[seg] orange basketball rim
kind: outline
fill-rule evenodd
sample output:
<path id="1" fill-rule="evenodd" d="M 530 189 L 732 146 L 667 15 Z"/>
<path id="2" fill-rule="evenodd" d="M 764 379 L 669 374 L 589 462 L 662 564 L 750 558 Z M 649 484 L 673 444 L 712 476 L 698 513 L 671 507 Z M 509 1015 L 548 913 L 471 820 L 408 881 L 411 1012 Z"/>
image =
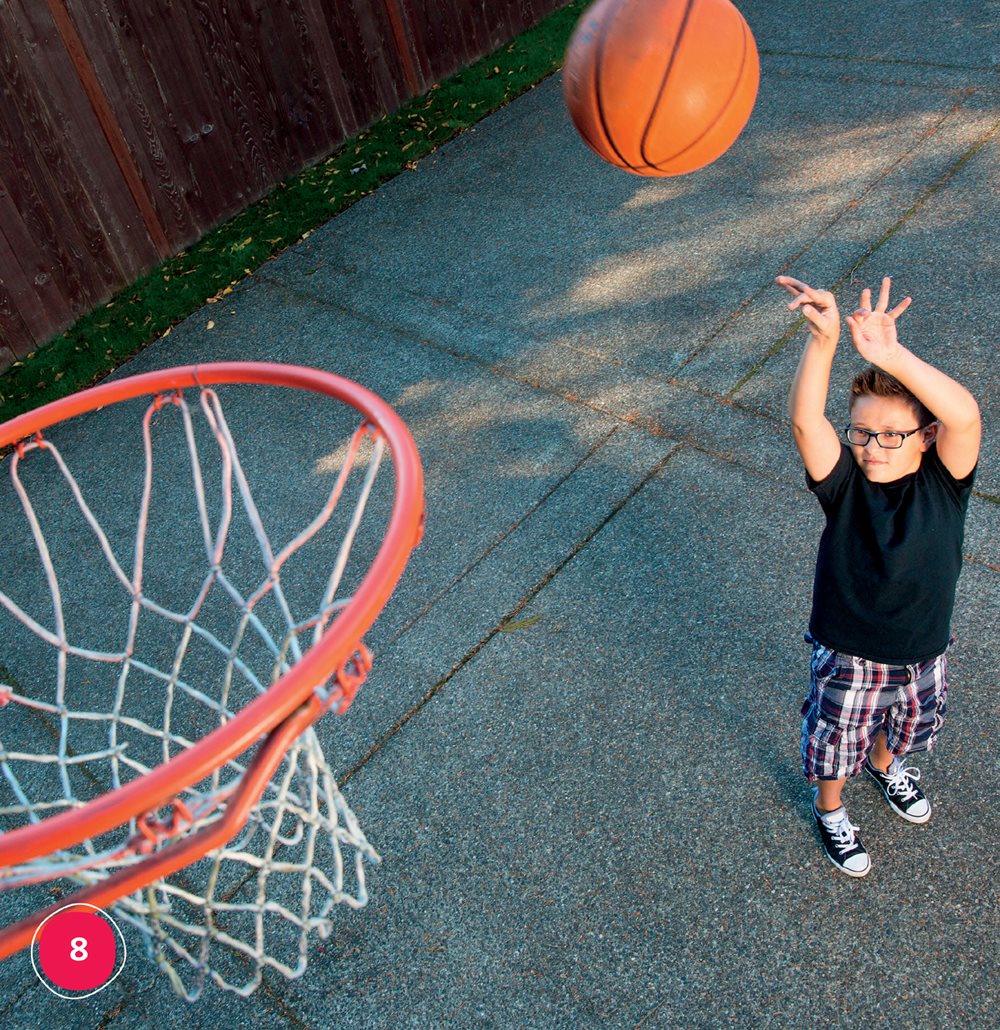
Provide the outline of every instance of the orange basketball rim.
<path id="1" fill-rule="evenodd" d="M 173 368 L 106 383 L 23 414 L 0 426 L 0 448 L 15 448 L 6 461 L 15 461 L 32 448 L 49 447 L 45 430 L 71 418 L 113 404 L 149 396 L 152 406 L 182 403 L 184 391 L 199 391 L 207 411 L 216 403 L 213 387 L 223 384 L 261 384 L 314 392 L 355 409 L 360 422 L 344 470 L 349 469 L 360 439 L 376 439 L 392 455 L 394 491 L 386 532 L 374 558 L 348 602 L 324 607 L 309 628 L 317 638 L 244 708 L 224 715 L 219 726 L 163 763 L 82 804 L 68 797 L 58 814 L 46 815 L 50 807 L 27 808 L 28 823 L 0 835 L 0 887 L 10 870 L 28 869 L 27 883 L 65 874 L 44 872 L 32 881 L 31 864 L 120 828 L 133 828 L 130 861 L 97 879 L 76 893 L 0 932 L 0 959 L 30 944 L 35 927 L 49 914 L 72 900 L 100 907 L 163 878 L 231 840 L 245 824 L 248 815 L 291 745 L 330 707 L 344 711 L 370 667 L 370 655 L 361 640 L 389 599 L 424 528 L 423 474 L 419 454 L 409 430 L 388 404 L 358 384 L 318 369 L 268 363 L 229 362 Z M 174 832 L 196 823 L 182 794 L 252 748 L 253 756 L 210 820 L 186 834 Z M 211 416 L 220 440 L 229 435 L 220 415 Z M 283 551 L 270 573 L 272 580 L 286 555 Z M 0 696 L 0 705 L 11 703 L 10 697 Z"/>

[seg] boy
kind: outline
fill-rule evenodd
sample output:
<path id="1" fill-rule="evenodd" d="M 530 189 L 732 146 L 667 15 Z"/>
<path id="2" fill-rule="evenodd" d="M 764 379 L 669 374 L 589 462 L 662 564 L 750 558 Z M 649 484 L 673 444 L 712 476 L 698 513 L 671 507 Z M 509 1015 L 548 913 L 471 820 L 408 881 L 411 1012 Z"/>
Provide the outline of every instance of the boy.
<path id="1" fill-rule="evenodd" d="M 859 309 L 846 319 L 855 348 L 870 365 L 852 384 L 847 444 L 842 444 L 825 411 L 831 368 L 840 333 L 840 317 L 833 294 L 783 275 L 775 281 L 796 297 L 788 308 L 801 310 L 811 330 L 789 395 L 789 411 L 795 440 L 810 486 L 827 516 L 817 559 L 808 642 L 813 643 L 810 690 L 802 709 L 802 770 L 813 785 L 813 811 L 827 858 L 841 871 L 856 878 L 867 874 L 872 863 L 840 799 L 844 783 L 863 770 L 877 782 L 893 812 L 911 823 L 926 823 L 932 807 L 917 785 L 919 770 L 905 765 L 904 756 L 933 747 L 941 728 L 947 693 L 947 651 L 956 584 L 961 568 L 965 516 L 979 453 L 981 426 L 978 405 L 967 389 L 914 355 L 897 341 L 896 320 L 911 303 L 909 296 L 889 311 L 890 278 L 883 280 L 877 307 L 871 309 L 871 290 L 863 290 Z"/>

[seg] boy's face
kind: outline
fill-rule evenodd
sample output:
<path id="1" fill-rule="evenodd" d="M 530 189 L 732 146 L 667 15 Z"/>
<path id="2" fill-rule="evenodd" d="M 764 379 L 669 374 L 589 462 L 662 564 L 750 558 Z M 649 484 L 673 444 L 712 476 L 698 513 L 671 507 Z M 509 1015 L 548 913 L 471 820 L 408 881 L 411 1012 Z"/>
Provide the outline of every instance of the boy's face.
<path id="1" fill-rule="evenodd" d="M 865 446 L 850 445 L 853 456 L 867 479 L 872 482 L 885 483 L 891 482 L 917 471 L 924 455 L 936 435 L 936 424 L 928 428 L 907 437 L 898 449 L 881 448 L 873 436 Z M 883 397 L 867 394 L 855 398 L 851 410 L 851 426 L 873 432 L 908 432 L 919 427 L 918 417 L 909 403 L 898 397 Z"/>

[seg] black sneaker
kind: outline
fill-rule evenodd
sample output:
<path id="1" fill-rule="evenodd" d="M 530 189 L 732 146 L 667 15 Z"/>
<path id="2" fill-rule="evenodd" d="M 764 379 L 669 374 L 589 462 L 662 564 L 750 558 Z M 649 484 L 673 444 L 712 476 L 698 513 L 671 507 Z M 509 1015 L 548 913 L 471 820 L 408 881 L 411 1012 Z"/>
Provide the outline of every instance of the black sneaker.
<path id="1" fill-rule="evenodd" d="M 816 807 L 817 788 L 813 788 L 814 798 L 812 807 L 826 855 L 839 870 L 852 877 L 863 877 L 870 871 L 871 863 L 867 851 L 856 834 L 858 827 L 850 823 L 845 809 L 841 807 L 830 813 L 819 813 Z"/>
<path id="2" fill-rule="evenodd" d="M 905 768 L 901 759 L 897 757 L 893 760 L 888 773 L 884 773 L 872 766 L 867 759 L 864 768 L 868 775 L 878 783 L 890 807 L 902 818 L 913 823 L 920 824 L 926 823 L 931 818 L 931 806 L 924 794 L 916 785 L 921 773 L 915 768 Z"/>

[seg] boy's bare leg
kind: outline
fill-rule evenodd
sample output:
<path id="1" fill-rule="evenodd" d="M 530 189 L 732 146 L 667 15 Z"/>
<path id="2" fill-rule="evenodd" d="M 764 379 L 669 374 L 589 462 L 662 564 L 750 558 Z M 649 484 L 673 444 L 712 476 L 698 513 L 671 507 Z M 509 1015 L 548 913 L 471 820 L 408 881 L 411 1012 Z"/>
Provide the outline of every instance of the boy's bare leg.
<path id="1" fill-rule="evenodd" d="M 847 778 L 843 778 L 836 780 L 817 780 L 818 794 L 816 801 L 816 807 L 820 814 L 825 814 L 836 810 L 842 806 L 841 793 Z"/>
<path id="2" fill-rule="evenodd" d="M 895 757 L 892 752 L 888 750 L 886 737 L 884 732 L 880 730 L 878 733 L 874 744 L 869 755 L 869 761 L 873 767 L 884 773 L 888 771 L 891 764 Z"/>

